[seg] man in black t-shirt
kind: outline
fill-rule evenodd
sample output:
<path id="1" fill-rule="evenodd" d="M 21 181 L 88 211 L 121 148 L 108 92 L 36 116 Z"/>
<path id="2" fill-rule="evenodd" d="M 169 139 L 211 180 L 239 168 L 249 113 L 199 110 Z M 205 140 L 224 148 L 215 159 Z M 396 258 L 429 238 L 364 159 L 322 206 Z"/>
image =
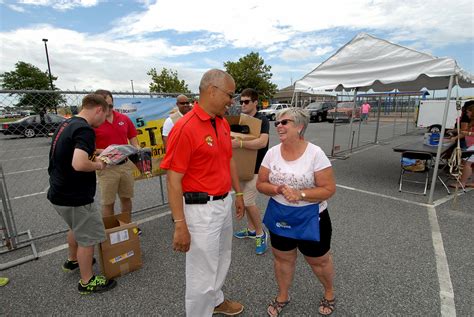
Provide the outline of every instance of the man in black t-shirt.
<path id="1" fill-rule="evenodd" d="M 61 124 L 54 134 L 49 156 L 49 165 L 48 169 L 50 185 L 47 195 L 48 199 L 58 213 L 65 221 L 70 229 L 67 235 L 69 250 L 68 258 L 62 267 L 65 272 L 80 269 L 81 279 L 78 284 L 78 289 L 81 294 L 86 294 L 106 291 L 116 286 L 116 281 L 108 280 L 103 276 L 94 276 L 92 271 L 94 246 L 106 239 L 105 230 L 101 214 L 93 205 L 96 188 L 96 170 L 102 170 L 106 164 L 94 157 L 95 147 L 95 134 L 92 127 L 97 127 L 105 121 L 108 105 L 101 95 L 91 94 L 84 97 L 82 101 L 82 108 L 79 114 Z"/>
<path id="2" fill-rule="evenodd" d="M 257 139 L 244 141 L 235 139 L 231 140 L 233 148 L 244 148 L 254 150 L 258 150 L 253 179 L 245 182 L 241 182 L 241 186 L 244 197 L 244 202 L 248 223 L 248 227 L 233 234 L 237 238 L 251 238 L 256 240 L 256 254 L 264 254 L 268 248 L 267 243 L 267 234 L 263 228 L 259 209 L 256 205 L 256 195 L 257 197 L 256 181 L 261 163 L 268 149 L 269 141 L 269 124 L 268 119 L 257 111 L 258 99 L 258 94 L 255 89 L 247 88 L 242 91 L 240 98 L 242 113 L 252 116 L 262 121 L 260 135 Z M 236 193 L 238 195 L 242 193 Z"/>

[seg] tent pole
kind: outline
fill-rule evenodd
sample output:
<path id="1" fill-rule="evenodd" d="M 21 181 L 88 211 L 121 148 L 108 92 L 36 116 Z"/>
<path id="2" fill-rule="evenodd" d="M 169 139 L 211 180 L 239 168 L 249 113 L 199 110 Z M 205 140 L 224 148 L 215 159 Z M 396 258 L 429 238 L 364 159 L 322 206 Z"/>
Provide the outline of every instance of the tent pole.
<path id="1" fill-rule="evenodd" d="M 376 127 L 375 138 L 374 143 L 377 144 L 378 142 L 378 137 L 380 121 L 381 111 L 382 103 L 381 98 L 382 100 L 381 96 L 379 96 L 378 103 L 377 118 Z"/>
<path id="2" fill-rule="evenodd" d="M 353 122 L 356 112 L 355 113 L 356 105 L 356 101 L 357 93 L 358 89 L 356 88 L 354 89 L 353 100 L 353 104 L 352 113 L 350 121 L 350 127 L 348 141 L 348 149 L 351 149 L 351 137 L 353 126 Z"/>
<path id="3" fill-rule="evenodd" d="M 295 94 L 296 92 L 294 87 L 293 92 L 290 106 L 293 106 L 293 103 L 295 98 Z"/>
<path id="4" fill-rule="evenodd" d="M 437 152 L 434 169 L 431 182 L 428 204 L 433 204 L 433 198 L 436 182 L 438 175 L 438 167 L 440 159 L 442 146 L 443 144 L 443 139 L 445 131 L 446 124 L 449 107 L 452 89 L 453 83 L 454 75 L 451 75 L 449 79 L 448 91 L 447 94 L 444 112 L 441 131 L 440 134 L 439 143 L 437 148 Z"/>

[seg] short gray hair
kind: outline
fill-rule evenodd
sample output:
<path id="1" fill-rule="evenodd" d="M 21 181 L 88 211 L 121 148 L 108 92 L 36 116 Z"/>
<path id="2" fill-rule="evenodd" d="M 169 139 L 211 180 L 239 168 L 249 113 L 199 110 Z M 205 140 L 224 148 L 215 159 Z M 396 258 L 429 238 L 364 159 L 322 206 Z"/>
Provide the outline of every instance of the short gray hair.
<path id="1" fill-rule="evenodd" d="M 217 86 L 224 81 L 228 77 L 232 78 L 228 73 L 222 70 L 216 69 L 212 69 L 204 73 L 204 74 L 200 82 L 199 89 L 200 92 L 204 91 L 204 90 L 210 86 Z"/>
<path id="2" fill-rule="evenodd" d="M 303 125 L 303 127 L 299 134 L 302 138 L 303 137 L 308 125 L 310 121 L 310 117 L 307 111 L 299 107 L 290 107 L 292 108 L 288 108 L 280 110 L 276 115 L 277 120 L 283 116 L 287 116 L 291 117 L 294 121 L 295 125 Z"/>

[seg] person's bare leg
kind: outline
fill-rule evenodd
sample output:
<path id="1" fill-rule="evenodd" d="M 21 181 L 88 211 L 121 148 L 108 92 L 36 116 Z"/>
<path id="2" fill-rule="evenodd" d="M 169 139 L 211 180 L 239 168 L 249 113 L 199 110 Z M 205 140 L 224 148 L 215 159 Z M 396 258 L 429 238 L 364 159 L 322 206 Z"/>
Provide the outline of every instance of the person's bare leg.
<path id="1" fill-rule="evenodd" d="M 289 290 L 291 286 L 293 279 L 294 275 L 297 256 L 297 251 L 296 249 L 289 251 L 280 251 L 272 248 L 274 256 L 274 267 L 275 275 L 279 289 L 279 292 L 277 298 L 278 302 L 283 302 L 289 300 Z"/>
<path id="2" fill-rule="evenodd" d="M 472 166 L 474 163 L 468 162 L 470 161 L 465 161 L 462 168 L 462 173 L 460 181 L 465 188 L 467 183 L 467 182 L 469 178 L 472 174 Z"/>
<path id="3" fill-rule="evenodd" d="M 68 260 L 73 261 L 77 261 L 77 252 L 78 246 L 76 241 L 72 230 L 69 230 L 67 234 L 68 250 L 69 251 Z"/>
<path id="4" fill-rule="evenodd" d="M 79 266 L 81 278 L 82 282 L 85 283 L 89 282 L 89 281 L 93 275 L 92 270 L 92 265 L 94 250 L 94 246 L 90 246 L 84 247 L 78 246 L 77 251 L 77 258 Z"/>
<path id="5" fill-rule="evenodd" d="M 124 213 L 131 213 L 132 211 L 132 202 L 131 198 L 126 198 L 120 197 L 121 207 L 121 212 Z"/>
<path id="6" fill-rule="evenodd" d="M 103 216 L 110 216 L 114 215 L 114 203 L 106 205 L 102 205 L 102 212 Z"/>
<path id="7" fill-rule="evenodd" d="M 323 286 L 324 288 L 324 297 L 328 300 L 332 300 L 335 298 L 334 291 L 334 287 L 333 283 L 335 274 L 332 256 L 328 251 L 324 256 L 318 257 L 305 257 L 307 262 Z M 330 313 L 326 309 L 323 313 Z"/>
<path id="8" fill-rule="evenodd" d="M 248 221 L 248 229 L 251 231 L 255 231 L 257 236 L 258 235 L 262 235 L 263 234 L 262 223 L 260 212 L 257 206 L 246 206 L 246 213 Z"/>

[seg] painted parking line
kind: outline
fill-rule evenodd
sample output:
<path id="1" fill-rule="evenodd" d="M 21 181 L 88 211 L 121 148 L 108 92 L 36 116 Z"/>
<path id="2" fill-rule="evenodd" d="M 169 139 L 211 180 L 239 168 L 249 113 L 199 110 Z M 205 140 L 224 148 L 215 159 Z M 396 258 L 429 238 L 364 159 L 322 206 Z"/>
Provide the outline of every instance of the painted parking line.
<path id="1" fill-rule="evenodd" d="M 36 155 L 38 156 L 34 156 L 22 157 L 22 156 L 15 158 L 3 160 L 0 160 L 0 162 L 16 161 L 21 160 L 34 158 L 47 157 L 49 156 L 47 155 Z"/>
<path id="2" fill-rule="evenodd" d="M 27 170 L 18 171 L 14 172 L 5 173 L 5 175 L 14 175 L 18 174 L 31 172 L 38 171 L 47 170 L 48 168 L 46 167 L 42 167 L 44 168 L 39 168 Z"/>
<path id="3" fill-rule="evenodd" d="M 428 210 L 428 216 L 430 224 L 433 245 L 435 254 L 436 266 L 440 291 L 439 290 L 441 309 L 441 316 L 456 316 L 456 311 L 454 299 L 454 293 L 449 271 L 449 267 L 440 229 L 436 213 L 435 207 L 429 205 Z"/>

